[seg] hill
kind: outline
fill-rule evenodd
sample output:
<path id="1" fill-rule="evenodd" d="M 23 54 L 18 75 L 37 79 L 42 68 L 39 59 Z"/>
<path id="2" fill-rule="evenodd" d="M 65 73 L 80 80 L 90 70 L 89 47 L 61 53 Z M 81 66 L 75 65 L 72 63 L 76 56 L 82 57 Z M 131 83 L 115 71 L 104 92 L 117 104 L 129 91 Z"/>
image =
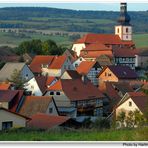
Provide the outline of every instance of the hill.
<path id="1" fill-rule="evenodd" d="M 62 9 L 51 8 L 37 7 L 11 7 L 7 8 L 1 8 L 0 11 L 0 28 L 24 28 L 33 29 L 56 30 L 72 32 L 84 32 L 105 33 L 113 33 L 114 31 L 114 25 L 118 23 L 116 21 L 119 15 L 119 12 L 109 11 L 81 11 Z M 148 19 L 148 11 L 130 11 L 129 13 L 131 17 L 132 22 L 131 22 L 134 27 L 134 32 L 137 33 L 148 33 L 148 27 L 147 29 Z"/>

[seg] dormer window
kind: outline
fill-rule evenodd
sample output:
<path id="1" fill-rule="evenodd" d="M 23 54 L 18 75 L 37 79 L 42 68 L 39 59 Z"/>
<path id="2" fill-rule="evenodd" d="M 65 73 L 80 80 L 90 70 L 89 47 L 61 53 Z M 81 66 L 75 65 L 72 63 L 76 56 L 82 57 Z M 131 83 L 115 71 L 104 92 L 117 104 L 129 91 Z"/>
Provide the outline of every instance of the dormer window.
<path id="1" fill-rule="evenodd" d="M 48 68 L 48 65 L 46 64 L 42 64 L 41 67 L 44 68 Z"/>

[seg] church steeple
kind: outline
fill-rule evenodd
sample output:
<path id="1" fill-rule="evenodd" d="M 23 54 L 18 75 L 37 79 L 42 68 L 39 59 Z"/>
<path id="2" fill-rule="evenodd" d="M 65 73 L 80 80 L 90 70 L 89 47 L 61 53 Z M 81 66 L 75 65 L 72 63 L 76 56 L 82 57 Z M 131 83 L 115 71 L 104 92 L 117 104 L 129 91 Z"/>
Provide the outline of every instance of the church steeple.
<path id="1" fill-rule="evenodd" d="M 130 23 L 131 18 L 130 17 L 127 11 L 127 3 L 123 2 L 121 3 L 120 4 L 120 15 L 118 19 L 118 25 L 115 26 L 115 34 L 118 35 L 120 35 L 118 36 L 122 39 L 120 40 L 127 41 L 131 41 L 132 39 L 132 27 Z"/>
<path id="2" fill-rule="evenodd" d="M 130 25 L 130 21 L 131 19 L 127 12 L 127 3 L 121 3 L 120 6 L 120 16 L 118 20 L 119 24 L 124 25 Z"/>

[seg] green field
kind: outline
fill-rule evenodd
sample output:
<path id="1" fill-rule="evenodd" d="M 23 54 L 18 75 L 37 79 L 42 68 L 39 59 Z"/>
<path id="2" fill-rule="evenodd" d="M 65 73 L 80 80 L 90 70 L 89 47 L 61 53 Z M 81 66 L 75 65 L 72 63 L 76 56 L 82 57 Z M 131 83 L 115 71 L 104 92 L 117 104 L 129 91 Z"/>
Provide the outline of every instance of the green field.
<path id="1" fill-rule="evenodd" d="M 148 47 L 148 34 L 138 34 L 133 36 L 133 41 L 136 43 L 136 47 Z"/>
<path id="2" fill-rule="evenodd" d="M 89 130 L 84 130 L 84 129 L 73 131 L 64 130 L 60 130 L 56 131 L 57 130 L 41 131 L 32 131 L 21 129 L 23 130 L 14 130 L 0 133 L 0 141 L 147 141 L 148 139 L 148 129 L 146 126 L 145 128 L 133 129 L 112 130 Z"/>
<path id="3" fill-rule="evenodd" d="M 42 33 L 38 32 L 23 32 L 19 33 L 13 32 L 0 32 L 0 46 L 8 45 L 9 46 L 14 47 L 18 46 L 21 42 L 34 39 L 42 39 L 40 40 L 44 41 L 48 39 L 54 40 L 58 45 L 62 45 L 70 47 L 74 41 L 74 40 L 72 41 L 69 37 L 70 34 L 74 34 L 70 32 L 66 32 L 65 31 L 66 35 L 59 34 L 55 34 L 55 32 L 57 32 L 61 33 L 62 32 L 58 31 L 53 32 L 55 31 L 45 30 L 41 30 Z M 136 44 L 137 49 L 138 48 L 141 47 L 148 47 L 148 34 L 136 34 L 133 36 L 133 40 Z M 80 33 L 80 35 L 84 34 L 85 33 Z M 79 34 L 78 32 L 77 34 Z"/>

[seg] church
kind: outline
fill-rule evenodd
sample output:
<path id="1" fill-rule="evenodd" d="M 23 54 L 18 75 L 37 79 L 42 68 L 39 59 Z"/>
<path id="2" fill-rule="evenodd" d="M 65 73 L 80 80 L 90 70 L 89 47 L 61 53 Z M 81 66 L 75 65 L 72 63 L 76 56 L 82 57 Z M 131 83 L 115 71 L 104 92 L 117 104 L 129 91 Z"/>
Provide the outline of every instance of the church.
<path id="1" fill-rule="evenodd" d="M 85 35 L 81 38 L 79 39 L 73 44 L 72 49 L 77 55 L 78 56 L 83 57 L 85 60 L 92 61 L 99 59 L 103 55 L 108 60 L 109 60 L 115 65 L 129 66 L 131 69 L 135 69 L 135 55 L 137 50 L 136 50 L 134 42 L 132 40 L 132 26 L 130 23 L 131 19 L 127 11 L 127 3 L 124 2 L 120 3 L 120 14 L 118 19 L 117 24 L 115 27 L 115 34 L 97 34 L 89 33 Z"/>

